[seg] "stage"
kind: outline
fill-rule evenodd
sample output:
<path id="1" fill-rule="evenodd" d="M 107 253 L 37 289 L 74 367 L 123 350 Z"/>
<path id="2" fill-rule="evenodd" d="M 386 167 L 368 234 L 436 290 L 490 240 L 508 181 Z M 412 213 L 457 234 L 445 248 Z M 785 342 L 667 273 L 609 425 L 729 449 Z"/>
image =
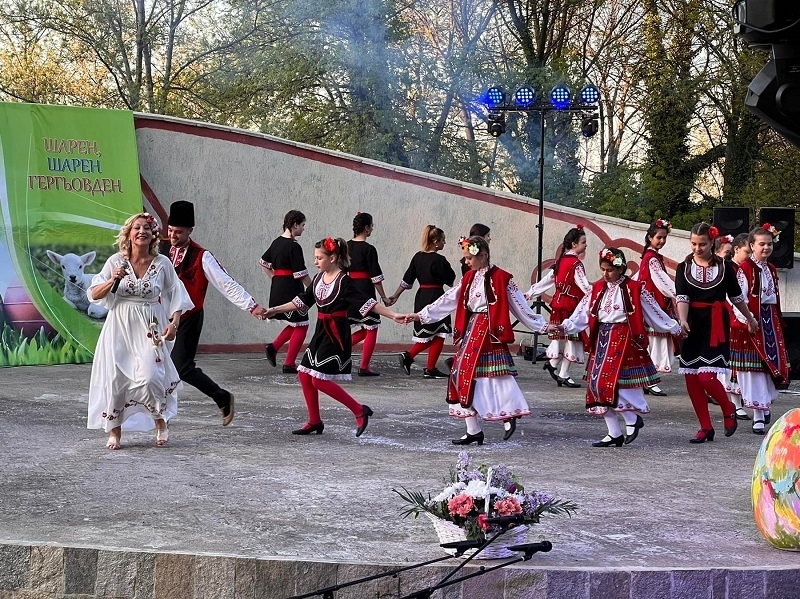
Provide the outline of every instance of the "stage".
<path id="1" fill-rule="evenodd" d="M 0 598 L 101 597 L 245 597 L 278 599 L 377 572 L 381 568 L 412 564 L 443 555 L 428 519 L 400 519 L 401 500 L 391 490 L 400 487 L 438 493 L 460 449 L 449 442 L 464 433 L 462 422 L 449 417 L 443 398 L 446 381 L 422 379 L 423 355 L 406 377 L 393 354 L 377 354 L 373 367 L 385 376 L 355 379 L 345 387 L 376 413 L 362 438 L 354 438 L 355 422 L 348 411 L 325 396 L 321 400 L 325 434 L 298 438 L 288 432 L 305 422 L 304 401 L 295 377 L 271 367 L 262 355 L 199 355 L 198 365 L 236 396 L 236 418 L 226 429 L 213 402 L 191 387 L 184 388 L 167 447 L 155 448 L 154 434 L 123 435 L 121 451 L 105 450 L 105 433 L 85 429 L 90 365 L 3 369 L 0 385 Z M 648 397 L 652 411 L 636 442 L 626 447 L 599 449 L 590 445 L 606 433 L 602 419 L 585 415 L 582 389 L 558 388 L 546 372 L 519 357 L 519 382 L 532 408 L 533 416 L 521 421 L 512 440 L 502 442 L 502 424 L 485 423 L 486 445 L 468 448 L 475 462 L 509 465 L 529 490 L 540 489 L 578 503 L 579 510 L 573 518 L 544 516 L 528 540 L 551 540 L 554 549 L 520 565 L 458 585 L 434 597 L 493 598 L 797 598 L 800 594 L 800 555 L 771 548 L 753 525 L 750 490 L 753 463 L 763 437 L 753 434 L 747 421 L 732 438 L 724 438 L 720 409 L 710 405 L 718 435 L 713 444 L 689 445 L 698 427 L 679 374 L 666 375 L 662 385 L 669 397 Z M 336 598 L 402 597 L 440 578 L 456 561 L 337 592 Z M 798 405 L 796 394 L 783 393 L 774 407 L 773 418 Z"/>

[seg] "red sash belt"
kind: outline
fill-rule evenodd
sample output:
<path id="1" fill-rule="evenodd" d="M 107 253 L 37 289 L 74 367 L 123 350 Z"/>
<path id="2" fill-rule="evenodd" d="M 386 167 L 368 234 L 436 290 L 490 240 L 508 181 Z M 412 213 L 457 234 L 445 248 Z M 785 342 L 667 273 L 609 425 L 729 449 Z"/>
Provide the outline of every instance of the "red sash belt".
<path id="1" fill-rule="evenodd" d="M 322 324 L 325 331 L 331 339 L 335 341 L 343 351 L 344 350 L 343 343 L 339 331 L 334 322 L 335 319 L 345 319 L 349 316 L 347 310 L 342 310 L 329 313 L 317 312 L 317 318 Z"/>
<path id="2" fill-rule="evenodd" d="M 728 340 L 724 325 L 724 314 L 726 307 L 726 302 L 722 301 L 710 302 L 690 301 L 689 308 L 711 308 L 711 330 L 710 347 L 717 347 L 720 343 L 724 343 Z"/>
<path id="3" fill-rule="evenodd" d="M 372 278 L 368 272 L 364 271 L 352 271 L 348 273 L 351 279 L 370 279 Z"/>
<path id="4" fill-rule="evenodd" d="M 443 289 L 443 285 L 433 284 L 420 284 L 420 289 Z"/>
<path id="5" fill-rule="evenodd" d="M 273 275 L 276 276 L 293 276 L 294 274 L 292 270 L 288 269 L 274 269 L 273 271 Z"/>

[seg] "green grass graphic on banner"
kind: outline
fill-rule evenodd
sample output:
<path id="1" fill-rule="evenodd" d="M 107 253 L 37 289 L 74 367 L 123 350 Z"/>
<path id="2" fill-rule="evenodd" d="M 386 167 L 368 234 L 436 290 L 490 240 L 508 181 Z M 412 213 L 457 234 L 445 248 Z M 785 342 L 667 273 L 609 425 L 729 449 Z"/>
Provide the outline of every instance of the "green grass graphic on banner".
<path id="1" fill-rule="evenodd" d="M 102 310 L 88 304 L 84 291 L 88 274 L 98 272 L 107 258 L 115 252 L 114 241 L 121 225 L 128 216 L 141 210 L 142 204 L 136 140 L 132 113 L 125 111 L 10 103 L 0 103 L 0 301 L 0 366 L 85 362 L 91 361 L 104 316 Z"/>

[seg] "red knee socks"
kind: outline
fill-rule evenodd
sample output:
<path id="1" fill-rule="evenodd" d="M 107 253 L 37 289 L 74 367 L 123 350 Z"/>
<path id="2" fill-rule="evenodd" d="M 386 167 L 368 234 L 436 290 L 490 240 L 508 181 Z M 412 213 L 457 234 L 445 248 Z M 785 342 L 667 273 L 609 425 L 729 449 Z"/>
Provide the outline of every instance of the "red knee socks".
<path id="1" fill-rule="evenodd" d="M 357 333 L 365 332 L 361 358 L 360 368 L 363 370 L 369 369 L 369 365 L 376 345 L 378 329 L 362 329 Z"/>
<path id="2" fill-rule="evenodd" d="M 278 335 L 272 342 L 272 345 L 275 349 L 277 353 L 281 348 L 291 337 L 295 328 L 287 325 Z"/>
<path id="3" fill-rule="evenodd" d="M 427 369 L 432 370 L 436 368 L 436 364 L 442 351 L 444 343 L 444 337 L 434 337 L 428 345 L 429 349 L 428 350 Z"/>
<path id="4" fill-rule="evenodd" d="M 409 355 L 414 358 L 421 352 L 426 350 L 428 346 L 428 343 L 415 342 L 413 346 L 408 350 Z"/>
<path id="5" fill-rule="evenodd" d="M 301 349 L 308 330 L 308 326 L 298 326 L 293 328 L 287 351 L 285 365 L 290 366 L 295 366 L 296 364 L 297 357 Z"/>
<path id="6" fill-rule="evenodd" d="M 686 374 L 685 377 L 687 391 L 702 430 L 711 430 L 713 427 L 708 408 L 708 402 L 705 391 L 698 375 L 692 374 Z"/>
<path id="7" fill-rule="evenodd" d="M 330 396 L 335 400 L 340 402 L 353 412 L 358 420 L 362 414 L 362 406 L 340 386 L 333 381 L 325 380 L 309 376 L 312 380 L 313 385 L 316 390 Z"/>
<path id="8" fill-rule="evenodd" d="M 726 426 L 732 426 L 730 420 L 735 417 L 735 406 L 730 400 L 722 384 L 719 380 L 715 373 L 708 372 L 704 372 L 697 375 L 700 381 L 706 394 L 716 401 L 720 405 L 723 415 L 729 422 L 726 422 Z"/>
<path id="9" fill-rule="evenodd" d="M 368 329 L 362 328 L 355 332 L 351 334 L 351 341 L 352 347 L 359 343 L 363 341 L 367 335 Z"/>
<path id="10" fill-rule="evenodd" d="M 321 421 L 319 406 L 319 393 L 313 382 L 314 378 L 310 375 L 304 372 L 298 372 L 298 378 L 302 388 L 308 412 L 308 424 L 313 425 L 319 424 Z"/>

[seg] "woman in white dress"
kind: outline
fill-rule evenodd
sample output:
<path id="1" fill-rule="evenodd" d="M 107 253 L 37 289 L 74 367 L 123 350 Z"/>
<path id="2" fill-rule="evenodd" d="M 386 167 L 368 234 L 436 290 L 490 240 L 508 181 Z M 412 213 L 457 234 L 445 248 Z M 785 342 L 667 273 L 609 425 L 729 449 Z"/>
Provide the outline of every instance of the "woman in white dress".
<path id="1" fill-rule="evenodd" d="M 94 276 L 87 294 L 91 301 L 109 310 L 96 347 L 90 382 L 87 429 L 102 429 L 109 434 L 107 448 L 113 450 L 120 449 L 122 427 L 128 432 L 156 430 L 156 444 L 162 447 L 168 440 L 167 421 L 177 413 L 177 391 L 183 386 L 170 356 L 181 313 L 193 308 L 193 304 L 169 259 L 158 254 L 158 223 L 149 213 L 139 213 L 127 219 L 116 241 L 120 251 L 107 260 L 101 272 Z"/>
<path id="2" fill-rule="evenodd" d="M 447 397 L 450 415 L 465 420 L 467 431 L 461 438 L 452 440 L 455 445 L 483 444 L 485 437 L 479 420 L 504 422 L 504 440 L 508 440 L 514 433 L 517 419 L 531 414 L 529 406 L 515 379 L 517 371 L 508 347 L 515 337 L 509 313 L 530 329 L 542 333 L 547 330 L 547 321 L 532 311 L 509 273 L 490 263 L 489 246 L 484 237 L 474 236 L 461 242 L 464 258 L 470 269 L 458 283 L 435 301 L 414 314 L 408 315 L 406 320 L 427 323 L 440 320 L 455 311 L 454 340 L 460 341 L 449 378 Z"/>

